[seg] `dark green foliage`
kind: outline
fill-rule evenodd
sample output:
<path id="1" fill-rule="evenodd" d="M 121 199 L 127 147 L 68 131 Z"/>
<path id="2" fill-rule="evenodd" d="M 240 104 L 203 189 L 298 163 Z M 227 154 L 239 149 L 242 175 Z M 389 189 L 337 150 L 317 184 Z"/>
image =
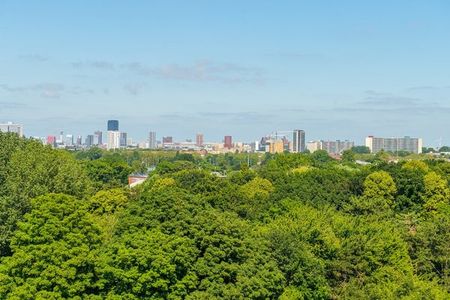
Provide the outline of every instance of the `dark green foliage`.
<path id="1" fill-rule="evenodd" d="M 362 154 L 366 154 L 370 153 L 370 149 L 368 147 L 364 146 L 355 146 L 351 148 L 351 151 L 355 153 Z"/>

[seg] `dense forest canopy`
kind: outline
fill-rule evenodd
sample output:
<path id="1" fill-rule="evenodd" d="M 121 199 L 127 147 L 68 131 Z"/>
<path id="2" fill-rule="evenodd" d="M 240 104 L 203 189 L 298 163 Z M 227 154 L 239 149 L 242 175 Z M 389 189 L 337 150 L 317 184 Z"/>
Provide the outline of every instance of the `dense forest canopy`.
<path id="1" fill-rule="evenodd" d="M 385 153 L 373 156 L 361 148 L 345 152 L 341 161 L 334 160 L 322 151 L 306 154 L 252 154 L 200 155 L 174 152 L 129 150 L 110 153 L 96 148 L 72 153 L 47 147 L 34 140 L 0 133 L 0 299 L 325 299 L 450 299 L 450 161 L 425 157 L 389 163 Z M 127 176 L 133 172 L 150 173 L 146 182 L 132 189 L 127 187 Z M 370 165 L 360 165 L 354 162 L 358 155 L 370 156 Z"/>

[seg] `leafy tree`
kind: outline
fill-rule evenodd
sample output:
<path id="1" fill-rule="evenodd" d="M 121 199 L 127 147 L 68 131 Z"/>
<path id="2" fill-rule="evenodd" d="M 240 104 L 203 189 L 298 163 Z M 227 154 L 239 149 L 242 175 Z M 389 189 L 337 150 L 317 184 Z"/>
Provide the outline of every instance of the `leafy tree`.
<path id="1" fill-rule="evenodd" d="M 390 174 L 384 171 L 378 171 L 370 174 L 364 181 L 364 191 L 362 197 L 352 197 L 353 210 L 362 213 L 367 213 L 384 212 L 388 210 L 393 206 L 396 193 L 398 192 L 394 181 Z"/>
<path id="2" fill-rule="evenodd" d="M 0 267 L 0 298 L 30 299 L 67 298 L 80 297 L 95 293 L 97 286 L 97 279 L 95 271 L 96 257 L 95 249 L 100 245 L 99 235 L 100 231 L 94 224 L 86 208 L 86 202 L 82 201 L 70 196 L 59 194 L 50 194 L 36 198 L 32 202 L 32 209 L 30 213 L 25 215 L 24 221 L 20 222 L 11 242 L 12 256 L 3 258 Z"/>
<path id="3" fill-rule="evenodd" d="M 342 155 L 342 161 L 346 163 L 354 163 L 355 161 L 355 155 L 353 151 L 351 150 L 345 150 Z"/>
<path id="4" fill-rule="evenodd" d="M 64 193 L 79 197 L 84 197 L 91 193 L 91 183 L 87 177 L 81 165 L 76 161 L 72 157 L 69 153 L 52 149 L 36 142 L 28 142 L 24 147 L 16 149 L 11 155 L 6 170 L 7 177 L 5 178 L 4 189 L 5 196 L 0 197 L 0 252 L 4 255 L 9 254 L 9 240 L 16 227 L 16 223 L 21 220 L 23 215 L 31 209 L 30 199 L 48 193 Z"/>
<path id="5" fill-rule="evenodd" d="M 351 151 L 358 154 L 369 154 L 370 152 L 370 148 L 366 146 L 355 146 L 351 148 Z"/>
<path id="6" fill-rule="evenodd" d="M 424 176 L 424 182 L 425 190 L 423 194 L 423 198 L 425 203 L 425 209 L 432 210 L 436 209 L 439 203 L 450 203 L 450 191 L 447 180 L 443 178 L 433 171 Z"/>

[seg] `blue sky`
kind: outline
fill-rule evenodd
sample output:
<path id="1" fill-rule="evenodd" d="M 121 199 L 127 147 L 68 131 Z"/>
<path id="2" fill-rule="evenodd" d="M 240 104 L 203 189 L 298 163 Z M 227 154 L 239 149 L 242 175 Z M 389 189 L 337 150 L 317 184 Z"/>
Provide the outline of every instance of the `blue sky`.
<path id="1" fill-rule="evenodd" d="M 444 143 L 450 144 L 450 1 L 213 1 L 19 1 L 0 0 L 0 120 L 24 123 L 26 135 L 56 134 L 61 131 L 85 135 L 99 129 L 105 130 L 107 119 L 118 118 L 122 129 L 136 139 L 143 139 L 151 129 L 157 131 L 158 136 L 171 135 L 178 139 L 193 138 L 196 132 L 204 132 L 206 140 L 218 140 L 230 133 L 236 139 L 250 141 L 277 130 L 306 129 L 308 139 L 352 139 L 361 144 L 366 135 L 389 136 L 422 136 L 426 145 L 435 146 L 442 136 Z"/>

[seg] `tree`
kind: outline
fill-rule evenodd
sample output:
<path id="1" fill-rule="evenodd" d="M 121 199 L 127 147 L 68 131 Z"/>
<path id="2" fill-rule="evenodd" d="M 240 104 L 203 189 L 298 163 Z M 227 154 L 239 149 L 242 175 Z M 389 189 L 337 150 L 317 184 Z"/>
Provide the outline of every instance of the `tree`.
<path id="1" fill-rule="evenodd" d="M 355 161 L 355 155 L 353 151 L 351 150 L 345 150 L 342 155 L 342 161 L 346 163 L 354 163 Z"/>
<path id="2" fill-rule="evenodd" d="M 439 150 L 439 152 L 450 152 L 450 146 L 442 146 Z"/>
<path id="3" fill-rule="evenodd" d="M 32 211 L 24 216 L 24 221 L 19 223 L 11 243 L 13 255 L 2 259 L 0 269 L 0 298 L 36 299 L 63 298 L 69 298 L 86 296 L 96 291 L 97 283 L 95 268 L 96 255 L 94 250 L 101 244 L 100 237 L 100 230 L 95 225 L 87 211 L 87 203 L 71 196 L 59 194 L 48 194 L 32 200 Z"/>
<path id="4" fill-rule="evenodd" d="M 376 171 L 367 176 L 367 177 L 364 181 L 364 191 L 362 196 L 358 197 L 352 197 L 352 205 L 354 211 L 365 214 L 369 213 L 386 212 L 393 206 L 396 193 L 398 192 L 394 181 L 390 174 L 384 171 Z"/>
<path id="5" fill-rule="evenodd" d="M 6 170 L 6 176 L 3 188 L 4 190 L 4 196 L 0 198 L 0 254 L 9 254 L 8 244 L 12 233 L 15 230 L 17 221 L 21 220 L 23 215 L 31 209 L 30 199 L 48 193 L 64 193 L 79 197 L 85 197 L 91 193 L 91 183 L 80 164 L 67 152 L 54 150 L 39 143 L 34 142 L 28 142 L 22 147 L 18 148 L 11 155 Z"/>
<path id="6" fill-rule="evenodd" d="M 449 203 L 450 199 L 450 191 L 447 180 L 443 178 L 435 172 L 430 172 L 424 176 L 424 184 L 425 190 L 422 197 L 423 197 L 425 204 L 425 209 L 432 210 L 436 209 L 439 203 Z"/>
<path id="7" fill-rule="evenodd" d="M 355 146 L 351 148 L 351 151 L 358 154 L 367 154 L 371 153 L 370 150 L 370 148 L 365 146 Z"/>

